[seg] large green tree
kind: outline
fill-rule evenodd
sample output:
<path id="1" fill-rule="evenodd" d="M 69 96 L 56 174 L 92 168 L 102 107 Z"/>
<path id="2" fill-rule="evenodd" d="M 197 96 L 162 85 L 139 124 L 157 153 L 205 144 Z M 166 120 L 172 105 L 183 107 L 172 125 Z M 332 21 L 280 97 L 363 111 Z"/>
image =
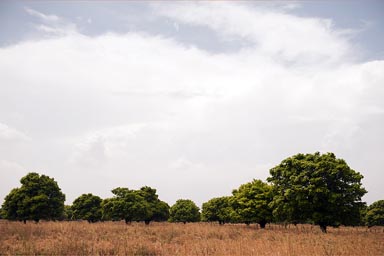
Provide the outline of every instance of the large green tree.
<path id="1" fill-rule="evenodd" d="M 265 228 L 266 224 L 272 220 L 272 210 L 269 204 L 271 203 L 273 196 L 272 190 L 272 186 L 259 180 L 253 180 L 253 181 L 242 185 L 237 189 L 233 191 L 233 207 L 240 217 L 241 221 L 248 224 L 251 223 L 258 223 L 261 228 Z"/>
<path id="2" fill-rule="evenodd" d="M 360 212 L 364 205 L 361 199 L 366 192 L 361 183 L 363 176 L 349 167 L 343 159 L 339 159 L 332 153 L 321 154 L 317 152 L 313 154 L 298 154 L 284 160 L 277 166 L 270 170 L 271 175 L 268 179 L 274 186 L 274 197 L 271 206 L 274 208 L 273 213 L 276 218 L 281 221 L 286 221 L 294 223 L 309 222 L 319 225 L 322 231 L 326 232 L 327 226 L 354 225 L 360 223 Z"/>
<path id="3" fill-rule="evenodd" d="M 219 223 L 220 224 L 224 224 L 229 222 L 233 222 L 235 214 L 233 207 L 232 209 L 231 201 L 231 197 L 227 196 L 223 196 L 225 197 L 212 198 L 207 202 L 203 203 L 201 216 L 203 221 L 211 221 L 209 222 L 218 221 Z"/>
<path id="4" fill-rule="evenodd" d="M 71 207 L 73 219 L 80 220 L 78 219 L 86 220 L 89 222 L 96 222 L 101 220 L 102 214 L 101 209 L 101 205 L 102 199 L 99 197 L 90 193 L 86 194 L 84 194 L 75 199 L 72 206 Z"/>
<path id="5" fill-rule="evenodd" d="M 28 220 L 33 220 L 37 222 L 41 219 L 50 220 L 60 219 L 63 215 L 65 196 L 54 179 L 44 175 L 40 175 L 37 173 L 29 173 L 20 180 L 21 184 L 22 184 L 20 188 L 15 188 L 6 196 L 2 207 L 3 209 L 4 217 L 11 220 L 21 220 L 25 222 Z"/>
<path id="6" fill-rule="evenodd" d="M 171 206 L 170 211 L 170 221 L 173 222 L 183 222 L 184 224 L 187 222 L 196 222 L 200 221 L 200 214 L 199 209 L 193 201 L 188 199 L 178 199 L 175 204 Z"/>
<path id="7" fill-rule="evenodd" d="M 367 207 L 364 218 L 365 223 L 368 227 L 377 226 L 384 226 L 384 200 L 380 200 L 373 203 L 368 207 Z"/>

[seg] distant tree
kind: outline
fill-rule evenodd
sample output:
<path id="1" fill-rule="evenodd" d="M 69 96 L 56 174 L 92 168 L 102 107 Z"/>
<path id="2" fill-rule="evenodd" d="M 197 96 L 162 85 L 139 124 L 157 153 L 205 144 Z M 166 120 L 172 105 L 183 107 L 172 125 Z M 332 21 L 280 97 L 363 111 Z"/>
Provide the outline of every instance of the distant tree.
<path id="1" fill-rule="evenodd" d="M 136 192 L 145 200 L 148 208 L 147 210 L 147 214 L 143 216 L 141 220 L 148 224 L 152 221 L 165 221 L 168 219 L 169 215 L 169 205 L 159 199 L 157 194 L 156 193 L 156 189 L 146 186 L 145 186 Z"/>
<path id="2" fill-rule="evenodd" d="M 84 194 L 74 200 L 73 204 L 71 207 L 72 212 L 73 216 L 73 219 L 80 220 L 78 219 L 86 220 L 91 223 L 95 222 L 100 221 L 102 216 L 101 205 L 102 199 L 99 197 L 89 193 L 88 194 Z"/>
<path id="3" fill-rule="evenodd" d="M 116 209 L 117 200 L 114 196 L 113 198 L 107 198 L 102 200 L 101 204 L 102 216 L 102 220 L 105 221 L 110 221 L 110 220 L 114 221 L 118 221 L 123 219 Z"/>
<path id="4" fill-rule="evenodd" d="M 266 179 L 274 185 L 274 196 L 272 204 L 274 216 L 279 220 L 293 223 L 306 222 L 312 222 L 320 227 L 323 232 L 326 232 L 327 226 L 351 225 L 357 225 L 360 221 L 360 212 L 364 205 L 361 199 L 366 192 L 361 183 L 363 176 L 359 173 L 351 169 L 343 159 L 337 159 L 333 153 L 322 154 L 318 153 L 312 154 L 298 154 L 284 160 L 277 166 L 270 170 L 271 177 Z"/>
<path id="5" fill-rule="evenodd" d="M 272 210 L 269 205 L 273 199 L 272 186 L 259 180 L 252 180 L 254 181 L 241 185 L 237 190 L 233 190 L 233 207 L 240 217 L 241 221 L 248 224 L 251 223 L 258 223 L 261 228 L 265 228 L 266 224 L 272 220 Z"/>
<path id="6" fill-rule="evenodd" d="M 62 219 L 65 220 L 71 220 L 75 219 L 73 217 L 73 211 L 71 206 L 69 205 L 64 205 L 64 210 Z"/>
<path id="7" fill-rule="evenodd" d="M 102 208 L 104 219 L 119 220 L 125 220 L 126 223 L 129 223 L 133 221 L 140 221 L 147 218 L 151 214 L 151 210 L 149 205 L 144 199 L 137 191 L 119 187 L 112 190 L 112 192 L 115 196 L 112 198 L 105 200 L 102 205 L 103 209 Z"/>
<path id="8" fill-rule="evenodd" d="M 371 205 L 367 207 L 364 218 L 365 223 L 368 227 L 377 226 L 384 226 L 384 200 L 380 200 L 371 204 Z"/>
<path id="9" fill-rule="evenodd" d="M 233 208 L 231 204 L 231 198 L 233 197 L 225 196 L 223 197 L 213 198 L 211 199 L 207 202 L 203 203 L 201 216 L 203 221 L 211 221 L 209 222 L 218 221 L 220 225 L 221 224 L 229 223 L 230 222 L 234 222 L 234 217 L 235 213 Z"/>
<path id="10" fill-rule="evenodd" d="M 170 207 L 166 202 L 158 200 L 160 201 L 158 202 L 157 202 L 153 212 L 152 219 L 154 221 L 158 221 L 158 222 L 162 221 L 166 221 L 169 219 L 170 213 Z"/>
<path id="11" fill-rule="evenodd" d="M 168 219 L 169 215 L 169 205 L 159 199 L 155 189 L 145 186 L 138 190 L 130 190 L 127 188 L 117 188 L 111 191 L 115 196 L 112 198 L 107 199 L 102 202 L 102 218 L 106 220 L 125 220 L 127 224 L 132 221 L 144 221 L 147 225 L 152 221 L 164 221 Z"/>
<path id="12" fill-rule="evenodd" d="M 200 221 L 200 214 L 199 209 L 196 205 L 192 200 L 184 199 L 180 199 L 176 201 L 176 202 L 170 209 L 170 221 L 173 222 L 183 222 L 184 224 L 187 222 L 196 222 Z"/>
<path id="13" fill-rule="evenodd" d="M 19 181 L 23 185 L 19 188 L 12 189 L 10 193 L 6 196 L 2 207 L 5 215 L 4 217 L 11 220 L 20 220 L 25 222 L 28 220 L 33 220 L 37 222 L 41 219 L 50 220 L 60 219 L 63 214 L 64 208 L 65 195 L 61 191 L 57 183 L 54 179 L 44 175 L 40 175 L 37 173 L 29 173 Z"/>

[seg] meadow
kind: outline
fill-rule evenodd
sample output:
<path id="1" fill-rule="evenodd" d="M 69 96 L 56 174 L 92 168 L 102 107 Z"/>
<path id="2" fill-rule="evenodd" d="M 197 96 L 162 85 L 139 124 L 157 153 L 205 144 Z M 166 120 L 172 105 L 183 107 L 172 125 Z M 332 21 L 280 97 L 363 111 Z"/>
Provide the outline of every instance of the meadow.
<path id="1" fill-rule="evenodd" d="M 220 225 L 213 223 L 189 223 L 185 224 L 171 223 L 152 223 L 148 226 L 141 223 L 133 223 L 127 225 L 123 222 L 103 222 L 91 224 L 84 222 L 41 222 L 37 224 L 30 222 L 26 224 L 1 220 L 0 225 L 0 255 L 133 255 L 137 256 L 142 255 L 384 255 L 384 228 L 349 227 L 329 228 L 327 235 L 322 233 L 318 227 L 309 225 L 301 225 L 285 227 L 278 225 L 268 225 L 265 230 L 258 229 L 255 225 L 231 224 Z"/>

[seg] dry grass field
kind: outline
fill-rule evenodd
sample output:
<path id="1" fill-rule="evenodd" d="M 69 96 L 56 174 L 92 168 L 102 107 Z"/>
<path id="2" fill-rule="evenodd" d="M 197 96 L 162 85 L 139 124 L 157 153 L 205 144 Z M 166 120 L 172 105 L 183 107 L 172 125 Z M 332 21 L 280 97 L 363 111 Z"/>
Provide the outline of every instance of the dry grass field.
<path id="1" fill-rule="evenodd" d="M 0 255 L 384 255 L 384 228 L 367 229 L 362 227 L 358 228 L 341 228 L 337 229 L 329 228 L 328 234 L 322 234 L 318 228 L 307 225 L 300 225 L 286 228 L 276 225 L 269 225 L 266 230 L 257 229 L 254 225 L 227 225 L 221 226 L 217 224 L 203 223 L 192 224 L 152 223 L 147 226 L 141 223 L 134 223 L 127 225 L 122 222 L 109 222 L 90 224 L 86 222 L 43 222 L 36 224 L 32 222 L 25 224 L 17 222 L 0 221 Z"/>

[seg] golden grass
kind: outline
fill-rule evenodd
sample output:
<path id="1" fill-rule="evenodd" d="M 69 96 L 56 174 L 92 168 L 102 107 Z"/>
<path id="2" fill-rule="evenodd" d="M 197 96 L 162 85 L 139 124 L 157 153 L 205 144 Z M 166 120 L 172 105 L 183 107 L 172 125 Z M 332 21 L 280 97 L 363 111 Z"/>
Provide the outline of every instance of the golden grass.
<path id="1" fill-rule="evenodd" d="M 337 229 L 329 228 L 328 234 L 322 234 L 317 226 L 301 225 L 286 228 L 276 225 L 269 225 L 266 230 L 256 229 L 255 225 L 247 226 L 242 224 L 221 226 L 217 224 L 205 223 L 186 224 L 162 223 L 152 223 L 147 226 L 141 223 L 134 223 L 128 226 L 123 222 L 109 222 L 90 224 L 86 222 L 43 222 L 36 224 L 31 222 L 26 224 L 16 222 L 0 221 L 0 255 L 137 255 L 275 255 L 384 255 L 384 228 L 368 229 L 363 227 L 357 228 L 344 227 Z"/>

